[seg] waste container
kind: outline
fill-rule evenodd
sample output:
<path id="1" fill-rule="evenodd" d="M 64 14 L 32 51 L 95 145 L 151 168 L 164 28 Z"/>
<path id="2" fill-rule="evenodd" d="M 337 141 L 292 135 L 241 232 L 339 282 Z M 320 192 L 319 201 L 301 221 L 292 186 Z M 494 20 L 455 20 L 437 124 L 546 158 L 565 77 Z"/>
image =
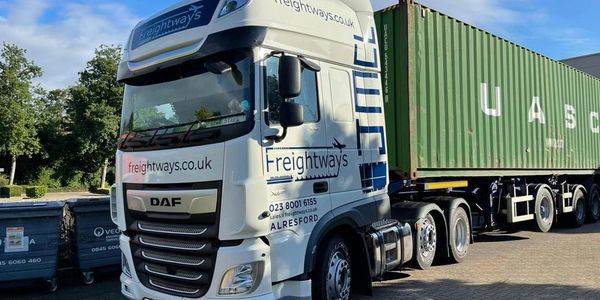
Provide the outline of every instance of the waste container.
<path id="1" fill-rule="evenodd" d="M 68 213 L 66 219 L 69 224 L 71 251 L 71 256 L 73 260 L 73 265 L 81 271 L 84 277 L 84 282 L 91 285 L 94 281 L 94 272 L 100 270 L 119 270 L 121 265 L 121 252 L 119 248 L 119 240 L 120 232 L 118 228 L 112 221 L 110 215 L 110 197 L 100 198 L 72 199 L 67 201 Z"/>
<path id="2" fill-rule="evenodd" d="M 27 283 L 33 283 L 37 280 L 44 280 L 50 292 L 56 291 L 57 287 L 56 273 L 64 202 L 37 203 L 31 202 L 29 203 L 0 203 L 0 286 L 4 287 Z"/>

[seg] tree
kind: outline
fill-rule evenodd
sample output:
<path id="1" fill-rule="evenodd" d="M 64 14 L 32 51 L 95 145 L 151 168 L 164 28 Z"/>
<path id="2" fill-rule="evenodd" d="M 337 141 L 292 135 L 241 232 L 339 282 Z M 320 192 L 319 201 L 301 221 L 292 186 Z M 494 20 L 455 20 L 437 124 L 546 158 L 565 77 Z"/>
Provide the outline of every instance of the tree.
<path id="1" fill-rule="evenodd" d="M 94 58 L 88 62 L 85 70 L 79 73 L 79 80 L 77 85 L 70 90 L 71 96 L 67 103 L 67 113 L 72 123 L 72 130 L 73 140 L 78 153 L 77 163 L 83 172 L 90 173 L 101 172 L 101 187 L 104 187 L 109 161 L 114 155 L 118 134 L 122 100 L 123 96 L 123 85 L 117 82 L 116 77 L 121 54 L 121 47 L 103 45 L 96 49 Z"/>
<path id="2" fill-rule="evenodd" d="M 72 154 L 70 150 L 68 141 L 70 137 L 70 124 L 69 120 L 66 116 L 66 104 L 70 95 L 68 89 L 59 89 L 48 91 L 38 87 L 34 94 L 34 106 L 37 132 L 41 147 L 41 151 L 23 164 L 24 170 L 19 177 L 25 179 L 31 184 L 35 183 L 39 185 L 54 186 L 60 185 L 61 181 L 65 182 L 69 181 L 75 172 L 65 159 Z M 39 178 L 45 178 L 49 180 L 42 180 Z M 53 182 L 49 182 L 50 178 Z"/>
<path id="3" fill-rule="evenodd" d="M 42 75 L 42 69 L 26 58 L 26 50 L 20 48 L 14 45 L 4 43 L 0 56 L 0 152 L 11 157 L 11 162 L 10 185 L 14 184 L 17 159 L 23 156 L 30 157 L 40 151 L 40 145 L 35 124 L 35 116 L 34 105 L 32 97 L 32 80 Z"/>

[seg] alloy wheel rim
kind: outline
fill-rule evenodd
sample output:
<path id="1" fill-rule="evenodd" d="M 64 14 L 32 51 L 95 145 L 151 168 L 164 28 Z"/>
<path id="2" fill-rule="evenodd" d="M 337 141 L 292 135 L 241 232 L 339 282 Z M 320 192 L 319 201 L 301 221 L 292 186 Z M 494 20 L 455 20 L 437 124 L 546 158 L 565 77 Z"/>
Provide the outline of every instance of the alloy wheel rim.
<path id="1" fill-rule="evenodd" d="M 455 225 L 455 231 L 456 233 L 455 238 L 455 242 L 456 248 L 459 252 L 463 252 L 465 250 L 467 243 L 468 236 L 467 231 L 467 226 L 465 221 L 461 218 L 459 219 L 458 219 Z"/>
<path id="2" fill-rule="evenodd" d="M 425 219 L 422 224 L 421 230 L 419 238 L 420 238 L 420 254 L 424 257 L 429 257 L 435 250 L 436 243 L 437 239 L 437 235 L 435 226 L 431 222 L 429 219 Z"/>
<path id="3" fill-rule="evenodd" d="M 349 299 L 351 282 L 351 271 L 349 263 L 345 253 L 338 249 L 331 257 L 328 265 L 329 265 L 326 284 L 327 288 L 327 299 L 337 299 L 344 300 Z"/>
<path id="4" fill-rule="evenodd" d="M 549 223 L 550 215 L 551 214 L 550 209 L 550 200 L 547 198 L 543 198 L 540 205 L 540 213 L 542 221 L 546 222 L 544 223 Z"/>

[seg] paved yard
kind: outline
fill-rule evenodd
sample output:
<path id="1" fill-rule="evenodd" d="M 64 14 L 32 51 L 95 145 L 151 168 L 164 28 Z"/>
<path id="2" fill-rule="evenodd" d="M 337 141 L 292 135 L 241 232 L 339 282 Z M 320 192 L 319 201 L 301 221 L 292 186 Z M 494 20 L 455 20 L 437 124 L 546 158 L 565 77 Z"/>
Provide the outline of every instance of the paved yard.
<path id="1" fill-rule="evenodd" d="M 477 244 L 472 245 L 469 257 L 462 264 L 434 266 L 428 271 L 408 270 L 391 274 L 387 280 L 376 284 L 374 295 L 377 299 L 551 299 L 600 299 L 600 223 L 588 225 L 578 229 L 568 229 L 560 228 L 545 234 L 530 231 L 495 233 L 487 234 L 476 237 Z M 366 296 L 358 299 L 373 299 Z"/>
<path id="2" fill-rule="evenodd" d="M 558 229 L 546 234 L 527 231 L 494 233 L 476 236 L 477 244 L 472 245 L 470 255 L 464 263 L 453 265 L 438 265 L 427 271 L 407 270 L 390 274 L 385 281 L 376 283 L 374 297 L 355 297 L 360 300 L 379 299 L 555 299 L 600 299 L 600 223 L 587 225 L 579 229 Z M 57 293 L 50 295 L 43 294 L 35 288 L 0 290 L 0 298 L 15 299 L 120 299 L 118 278 L 115 274 L 98 278 L 98 282 L 91 286 L 83 286 L 78 274 L 66 274 Z"/>

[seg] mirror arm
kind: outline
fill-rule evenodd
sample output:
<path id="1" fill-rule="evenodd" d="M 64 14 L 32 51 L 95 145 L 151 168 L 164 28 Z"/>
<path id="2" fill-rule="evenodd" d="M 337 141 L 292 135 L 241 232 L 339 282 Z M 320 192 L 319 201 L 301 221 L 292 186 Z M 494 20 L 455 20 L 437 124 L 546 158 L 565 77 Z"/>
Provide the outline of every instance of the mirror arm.
<path id="1" fill-rule="evenodd" d="M 275 135 L 264 137 L 268 140 L 274 141 L 275 143 L 279 143 L 285 139 L 287 135 L 287 127 L 283 127 L 283 131 L 282 135 Z"/>
<path id="2" fill-rule="evenodd" d="M 321 67 L 317 64 L 302 56 L 298 56 L 298 57 L 300 60 L 303 67 L 310 70 L 315 72 L 319 72 L 321 71 Z"/>

